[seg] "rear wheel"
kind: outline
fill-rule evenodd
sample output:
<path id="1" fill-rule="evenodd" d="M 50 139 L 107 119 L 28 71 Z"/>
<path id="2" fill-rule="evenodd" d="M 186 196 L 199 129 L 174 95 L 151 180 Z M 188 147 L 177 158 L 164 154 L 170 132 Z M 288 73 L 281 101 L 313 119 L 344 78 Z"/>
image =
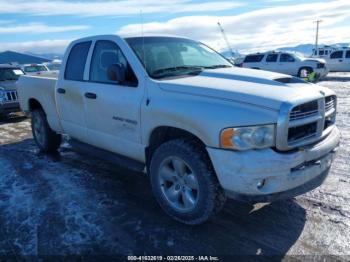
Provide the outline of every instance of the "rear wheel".
<path id="1" fill-rule="evenodd" d="M 33 136 L 36 143 L 40 150 L 44 152 L 52 152 L 56 151 L 59 147 L 61 143 L 61 135 L 56 133 L 49 127 L 45 113 L 41 109 L 37 109 L 32 112 L 32 119 L 31 124 Z"/>
<path id="2" fill-rule="evenodd" d="M 201 224 L 220 211 L 225 202 L 226 197 L 211 166 L 210 161 L 205 153 L 196 142 L 189 140 L 177 139 L 162 144 L 155 152 L 151 160 L 150 171 L 152 188 L 156 199 L 164 211 L 173 218 L 183 223 L 191 225 Z"/>

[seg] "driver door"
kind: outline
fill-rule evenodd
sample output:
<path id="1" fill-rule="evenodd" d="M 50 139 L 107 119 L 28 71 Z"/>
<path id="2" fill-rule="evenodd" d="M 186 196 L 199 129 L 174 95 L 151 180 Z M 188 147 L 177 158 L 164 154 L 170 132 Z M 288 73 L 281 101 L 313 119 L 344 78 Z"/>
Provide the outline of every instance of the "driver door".
<path id="1" fill-rule="evenodd" d="M 295 63 L 295 58 L 289 54 L 285 53 L 281 53 L 283 54 L 280 54 L 279 61 L 278 66 L 279 64 L 279 72 L 290 75 L 296 75 L 297 73 L 297 69 Z"/>
<path id="2" fill-rule="evenodd" d="M 140 111 L 144 90 L 141 85 L 139 86 L 138 80 L 134 72 L 122 51 L 114 41 L 108 40 L 100 40 L 95 42 L 94 49 L 91 58 L 89 77 L 89 81 L 85 82 L 83 93 L 84 93 L 85 115 L 89 144 L 93 145 L 112 152 L 122 154 L 134 158 L 141 149 L 140 122 Z M 124 83 L 109 80 L 107 73 L 109 67 L 116 64 L 120 65 L 126 70 Z"/>

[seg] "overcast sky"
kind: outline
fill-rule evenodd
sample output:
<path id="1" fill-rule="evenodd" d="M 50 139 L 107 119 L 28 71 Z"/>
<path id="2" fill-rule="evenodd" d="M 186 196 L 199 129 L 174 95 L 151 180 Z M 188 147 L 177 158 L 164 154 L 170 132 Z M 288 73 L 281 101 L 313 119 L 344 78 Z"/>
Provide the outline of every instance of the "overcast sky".
<path id="1" fill-rule="evenodd" d="M 222 24 L 226 32 L 232 48 L 244 53 L 274 49 L 279 47 L 296 45 L 304 43 L 314 43 L 315 33 L 315 20 L 322 19 L 320 31 L 320 42 L 327 44 L 342 42 L 350 42 L 350 0 L 318 1 L 267 0 L 233 1 L 226 0 L 210 1 L 182 0 L 129 0 L 107 1 L 95 0 L 87 1 L 41 0 L 37 1 L 9 0 L 0 0 L 0 51 L 13 50 L 39 53 L 62 53 L 69 42 L 74 39 L 90 35 L 103 34 L 141 35 L 142 26 L 145 34 L 162 35 L 176 35 L 189 37 L 206 43 L 219 50 L 225 49 L 226 45 L 220 33 L 217 22 Z"/>

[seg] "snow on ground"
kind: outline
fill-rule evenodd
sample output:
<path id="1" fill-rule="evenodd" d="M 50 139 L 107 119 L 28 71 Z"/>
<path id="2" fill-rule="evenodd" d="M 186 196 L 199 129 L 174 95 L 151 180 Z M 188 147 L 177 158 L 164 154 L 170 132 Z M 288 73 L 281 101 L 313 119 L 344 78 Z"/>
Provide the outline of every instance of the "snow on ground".
<path id="1" fill-rule="evenodd" d="M 166 216 L 159 208 L 152 196 L 148 179 L 142 174 L 124 170 L 101 161 L 75 153 L 69 145 L 64 144 L 59 153 L 54 155 L 44 155 L 39 153 L 31 137 L 29 120 L 22 118 L 15 118 L 0 124 L 0 256 L 11 255 L 17 257 L 21 255 L 88 255 L 145 254 L 149 255 L 166 254 L 228 255 L 233 254 L 299 255 L 317 254 L 350 255 L 350 102 L 350 74 L 332 74 L 320 84 L 335 90 L 338 96 L 338 124 L 342 133 L 341 146 L 330 175 L 323 185 L 317 189 L 295 199 L 268 204 L 258 204 L 254 206 L 233 201 L 228 201 L 223 212 L 211 221 L 198 227 L 190 227 L 179 224 Z"/>

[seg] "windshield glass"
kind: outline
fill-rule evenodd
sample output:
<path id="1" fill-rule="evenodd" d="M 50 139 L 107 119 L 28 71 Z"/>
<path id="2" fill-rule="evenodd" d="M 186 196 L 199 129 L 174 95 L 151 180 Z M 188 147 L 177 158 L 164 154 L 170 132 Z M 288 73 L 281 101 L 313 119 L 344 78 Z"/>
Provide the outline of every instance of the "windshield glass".
<path id="1" fill-rule="evenodd" d="M 26 66 L 24 67 L 24 71 L 30 73 L 35 72 L 48 71 L 46 67 L 44 66 L 37 65 L 35 66 Z"/>
<path id="2" fill-rule="evenodd" d="M 299 59 L 300 60 L 306 59 L 304 58 L 306 57 L 302 54 L 298 52 L 296 52 L 292 54 L 294 57 Z"/>
<path id="3" fill-rule="evenodd" d="M 154 78 L 159 78 L 175 76 L 188 75 L 201 71 L 204 69 L 211 69 L 227 67 L 232 67 L 232 65 L 224 58 L 212 49 L 201 43 L 186 39 L 170 37 L 139 37 L 135 38 L 127 38 L 126 40 L 130 46 L 134 51 L 142 63 L 149 75 Z"/>
<path id="4" fill-rule="evenodd" d="M 7 68 L 0 68 L 0 81 L 10 81 L 12 80 L 17 81 L 20 75 L 23 75 L 23 71 L 19 69 Z"/>

